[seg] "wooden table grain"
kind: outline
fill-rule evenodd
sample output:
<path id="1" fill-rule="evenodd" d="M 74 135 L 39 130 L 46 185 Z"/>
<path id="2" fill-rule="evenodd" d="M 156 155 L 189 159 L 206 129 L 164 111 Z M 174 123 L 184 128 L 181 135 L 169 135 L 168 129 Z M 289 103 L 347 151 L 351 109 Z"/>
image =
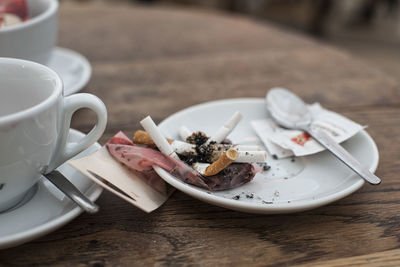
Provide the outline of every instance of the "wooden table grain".
<path id="1" fill-rule="evenodd" d="M 346 53 L 307 37 L 241 16 L 183 8 L 113 4 L 85 1 L 79 4 L 66 3 L 60 6 L 59 45 L 78 51 L 87 57 L 93 66 L 93 77 L 84 91 L 99 96 L 108 107 L 109 123 L 100 144 L 121 129 L 130 135 L 139 127 L 138 121 L 149 114 L 158 122 L 180 109 L 209 100 L 240 97 L 263 97 L 270 87 L 281 86 L 289 88 L 309 102 L 317 102 L 358 122 L 369 126 L 367 130 L 377 143 L 380 153 L 380 161 L 377 174 L 384 181 L 378 186 L 365 185 L 357 192 L 332 204 L 310 211 L 284 215 L 259 215 L 236 212 L 206 204 L 176 191 L 166 204 L 151 214 L 147 214 L 105 191 L 98 200 L 101 210 L 97 215 L 83 214 L 59 230 L 24 245 L 0 251 L 0 265 L 72 265 L 111 266 L 184 265 L 325 266 L 395 266 L 400 264 L 400 81 Z M 87 132 L 95 119 L 92 113 L 81 111 L 74 117 L 73 128 Z"/>

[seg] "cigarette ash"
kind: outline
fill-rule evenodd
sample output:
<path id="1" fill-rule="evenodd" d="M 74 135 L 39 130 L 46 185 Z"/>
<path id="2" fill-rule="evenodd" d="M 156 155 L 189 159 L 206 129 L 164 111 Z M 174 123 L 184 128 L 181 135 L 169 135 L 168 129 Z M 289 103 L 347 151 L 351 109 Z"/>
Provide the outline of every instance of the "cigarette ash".
<path id="1" fill-rule="evenodd" d="M 193 135 L 188 136 L 186 140 L 187 143 L 193 144 L 197 146 L 200 146 L 206 142 L 206 141 L 210 138 L 206 136 L 206 134 L 200 131 L 198 131 L 193 133 L 191 134 Z"/>
<path id="2" fill-rule="evenodd" d="M 271 169 L 271 166 L 269 165 L 265 162 L 266 163 L 258 163 L 258 164 L 262 169 L 263 171 L 267 171 Z"/>
<path id="3" fill-rule="evenodd" d="M 221 144 L 225 144 L 229 145 L 233 144 L 231 140 L 229 139 L 224 139 L 221 143 Z"/>
<path id="4" fill-rule="evenodd" d="M 282 199 L 280 195 L 281 195 L 280 191 L 276 190 L 275 190 L 266 195 L 258 195 L 256 192 L 252 191 L 239 191 L 233 192 L 226 194 L 220 194 L 216 193 L 217 196 L 219 196 L 237 201 L 257 204 L 266 205 L 282 204 L 285 203 L 289 204 L 293 201 L 292 200 Z M 214 195 L 214 192 L 210 194 Z"/>
<path id="5" fill-rule="evenodd" d="M 264 201 L 263 199 L 262 204 L 273 204 L 273 202 L 271 201 Z"/>
<path id="6" fill-rule="evenodd" d="M 242 191 L 242 192 L 237 194 L 232 197 L 231 198 L 231 199 L 236 200 L 246 200 L 252 202 L 254 201 L 257 202 L 264 204 L 273 204 L 275 200 L 275 198 L 272 198 L 272 200 L 265 200 L 261 197 L 252 192 L 246 192 Z M 277 191 L 275 191 L 274 196 L 277 197 L 279 196 L 279 192 Z"/>
<path id="7" fill-rule="evenodd" d="M 287 180 L 291 178 L 295 177 L 301 173 L 305 168 L 305 163 L 303 158 L 299 157 L 293 157 L 295 156 L 284 158 L 280 158 L 274 159 L 273 154 L 271 156 L 265 165 L 260 165 L 263 171 L 262 176 L 266 179 L 272 179 L 276 180 L 278 179 Z"/>
<path id="8" fill-rule="evenodd" d="M 232 197 L 233 198 L 231 199 L 238 200 L 242 197 L 248 199 L 254 199 L 254 193 L 242 192 L 241 193 L 236 195 Z"/>
<path id="9" fill-rule="evenodd" d="M 209 137 L 208 138 L 204 132 L 198 131 L 199 132 L 195 132 L 186 139 L 187 144 L 188 143 L 193 144 L 197 147 L 195 147 L 196 153 L 191 152 L 183 154 L 178 154 L 179 158 L 185 162 L 187 164 L 191 166 L 196 162 L 200 162 L 211 163 L 213 162 L 213 153 L 215 150 L 214 146 L 217 142 L 209 142 L 206 146 L 205 144 Z"/>
<path id="10" fill-rule="evenodd" d="M 254 194 L 252 193 L 250 194 L 246 194 L 246 198 L 251 199 L 255 198 L 254 197 Z"/>

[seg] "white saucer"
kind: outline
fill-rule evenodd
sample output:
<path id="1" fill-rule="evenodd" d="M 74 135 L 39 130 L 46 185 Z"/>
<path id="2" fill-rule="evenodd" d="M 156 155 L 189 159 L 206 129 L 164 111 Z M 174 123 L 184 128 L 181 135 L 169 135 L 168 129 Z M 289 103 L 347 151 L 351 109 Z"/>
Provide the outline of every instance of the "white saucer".
<path id="1" fill-rule="evenodd" d="M 26 196 L 24 200 L 18 206 L 11 210 L 0 214 L 0 249 L 7 248 L 22 244 L 42 236 L 59 228 L 69 222 L 82 213 L 82 209 L 66 197 L 54 187 L 49 187 L 44 177 Z M 81 174 L 72 167 L 67 164 L 63 164 L 58 169 L 82 192 L 94 202 L 100 196 L 102 188 Z M 82 138 L 84 134 L 75 130 L 71 130 L 68 141 L 73 142 Z M 84 156 L 94 152 L 102 146 L 96 143 L 76 157 Z"/>
<path id="2" fill-rule="evenodd" d="M 58 73 L 62 79 L 64 84 L 64 95 L 69 95 L 77 92 L 81 90 L 88 82 L 91 76 L 91 65 L 85 57 L 78 53 L 72 50 L 58 47 L 54 49 L 51 59 L 46 65 Z"/>
<path id="3" fill-rule="evenodd" d="M 176 188 L 200 200 L 219 206 L 235 210 L 252 213 L 262 213 L 266 214 L 298 212 L 322 206 L 347 196 L 362 187 L 364 180 L 354 173 L 346 166 L 328 152 L 325 151 L 314 155 L 298 158 L 293 162 L 289 159 L 275 160 L 269 155 L 267 161 L 271 169 L 256 175 L 252 181 L 235 189 L 218 192 L 210 192 L 187 184 L 179 180 L 160 168 L 155 169 L 164 180 Z M 185 109 L 172 115 L 158 125 L 165 135 L 173 139 L 179 139 L 178 128 L 183 125 L 194 131 L 200 130 L 209 135 L 214 134 L 235 111 L 240 111 L 243 115 L 243 119 L 229 137 L 234 143 L 253 144 L 263 146 L 250 125 L 250 120 L 265 118 L 266 110 L 264 99 L 255 98 L 231 99 L 205 103 Z M 362 163 L 372 171 L 376 170 L 379 157 L 377 148 L 373 140 L 366 132 L 362 131 L 352 138 L 343 143 L 344 147 Z"/>

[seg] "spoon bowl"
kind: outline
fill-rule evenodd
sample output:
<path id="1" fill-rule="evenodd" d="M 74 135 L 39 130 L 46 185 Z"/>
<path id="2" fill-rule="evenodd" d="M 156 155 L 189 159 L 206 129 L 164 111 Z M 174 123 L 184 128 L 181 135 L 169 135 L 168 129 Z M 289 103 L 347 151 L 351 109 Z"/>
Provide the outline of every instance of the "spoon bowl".
<path id="1" fill-rule="evenodd" d="M 309 133 L 313 138 L 345 164 L 367 181 L 372 184 L 379 184 L 381 180 L 358 162 L 354 157 L 339 144 L 327 133 L 317 127 L 312 127 L 313 119 L 311 114 L 307 106 L 298 96 L 287 90 L 282 88 L 273 88 L 266 94 L 266 100 L 267 108 L 274 120 L 279 124 L 286 128 L 302 130 Z"/>
<path id="2" fill-rule="evenodd" d="M 311 114 L 306 104 L 298 96 L 287 90 L 283 88 L 273 88 L 267 93 L 266 98 L 267 108 L 271 115 L 278 123 L 286 128 L 295 129 L 304 129 L 311 124 L 312 119 Z"/>

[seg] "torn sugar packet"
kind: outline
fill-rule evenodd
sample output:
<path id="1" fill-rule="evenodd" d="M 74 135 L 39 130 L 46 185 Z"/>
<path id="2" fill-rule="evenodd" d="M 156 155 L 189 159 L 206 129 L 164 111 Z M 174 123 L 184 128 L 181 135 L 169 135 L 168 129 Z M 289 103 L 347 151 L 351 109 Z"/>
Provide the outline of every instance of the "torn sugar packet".
<path id="1" fill-rule="evenodd" d="M 279 126 L 271 119 L 267 118 L 269 119 L 265 119 L 255 120 L 251 121 L 251 124 L 258 136 L 264 144 L 270 155 L 273 155 L 279 158 L 284 158 L 289 157 L 294 155 L 292 151 L 284 148 L 274 143 L 269 139 L 274 133 Z"/>
<path id="2" fill-rule="evenodd" d="M 283 158 L 293 156 L 304 156 L 314 154 L 326 149 L 306 133 L 298 130 L 289 130 L 281 127 L 273 121 L 273 120 L 268 113 L 266 119 L 255 120 L 251 121 L 251 125 L 266 147 L 269 152 L 279 158 Z M 323 108 L 317 103 L 308 106 L 314 120 L 312 126 L 325 130 L 336 142 L 340 143 L 348 139 L 366 127 L 360 125 L 341 115 Z"/>
<path id="3" fill-rule="evenodd" d="M 139 172 L 133 171 L 122 164 L 111 155 L 107 147 L 104 146 L 96 152 L 83 158 L 69 160 L 68 163 L 83 174 L 104 188 L 144 211 L 150 213 L 159 207 L 167 200 L 174 190 L 171 186 L 167 184 L 154 172 L 147 172 L 147 175 L 145 176 Z M 116 143 L 123 144 L 134 144 L 125 135 L 119 133 L 106 144 Z"/>

